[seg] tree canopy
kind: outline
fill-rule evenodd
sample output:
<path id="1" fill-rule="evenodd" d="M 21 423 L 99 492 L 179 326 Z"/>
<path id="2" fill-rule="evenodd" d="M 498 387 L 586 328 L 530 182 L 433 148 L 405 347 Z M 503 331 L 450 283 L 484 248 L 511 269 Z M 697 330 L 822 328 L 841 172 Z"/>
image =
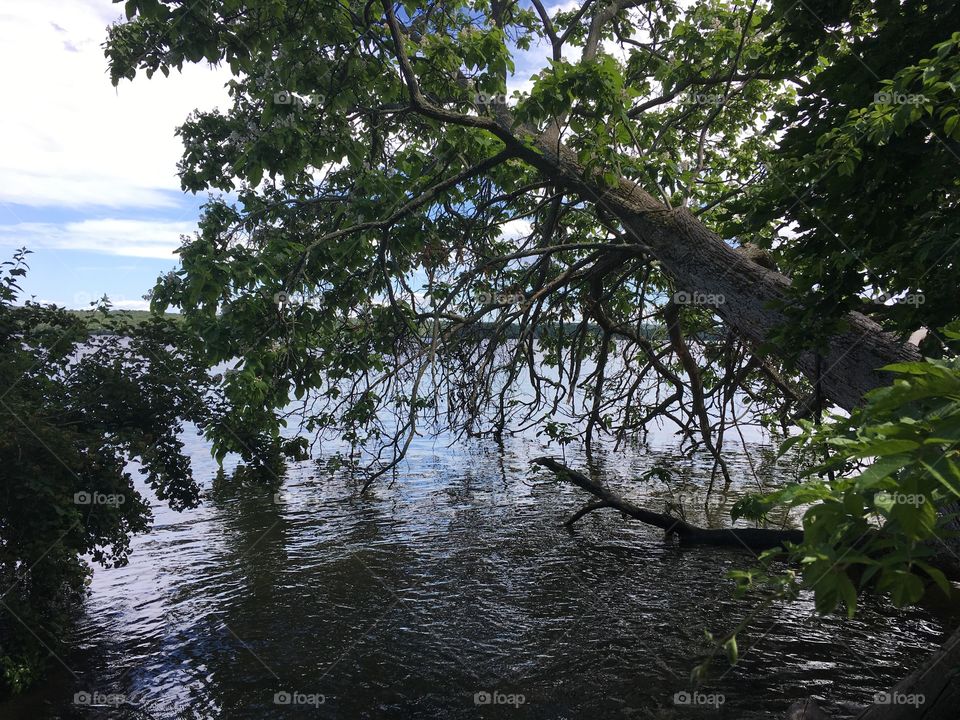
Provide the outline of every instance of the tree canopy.
<path id="1" fill-rule="evenodd" d="M 806 439 L 820 453 L 828 434 L 842 451 L 817 470 L 831 481 L 853 461 L 881 456 L 867 484 L 791 487 L 776 502 L 822 501 L 819 513 L 844 512 L 849 528 L 828 538 L 809 528 L 810 552 L 827 564 L 850 549 L 857 527 L 893 519 L 915 546 L 944 531 L 928 510 L 946 505 L 957 483 L 924 452 L 952 453 L 953 434 L 934 430 L 951 412 L 954 365 L 925 365 L 906 335 L 924 326 L 926 355 L 952 357 L 952 331 L 938 331 L 957 319 L 956 270 L 959 33 L 954 2 L 826 2 L 583 2 L 551 9 L 540 2 L 169 1 L 129 0 L 105 47 L 114 83 L 203 61 L 230 66 L 232 106 L 222 111 L 195 112 L 178 130 L 185 147 L 180 169 L 184 190 L 212 193 L 196 236 L 183 239 L 180 268 L 157 285 L 155 308 L 181 307 L 188 329 L 202 339 L 209 364 L 240 359 L 223 384 L 230 406 L 227 424 L 210 430 L 219 452 L 253 453 L 264 437 L 280 449 L 279 426 L 294 414 L 306 436 L 339 435 L 368 453 L 368 483 L 398 463 L 416 431 L 497 437 L 533 426 L 559 442 L 635 441 L 655 422 L 673 426 L 689 451 L 710 453 L 716 474 L 727 477 L 723 441 L 748 422 L 784 433 L 833 405 L 850 411 L 899 375 L 910 391 L 889 390 L 854 415 L 856 425 L 811 426 Z M 878 491 L 915 486 L 937 495 L 931 506 L 887 513 L 874 504 Z M 832 608 L 860 580 L 853 560 L 841 563 L 824 609 Z M 892 560 L 895 572 L 923 576 L 909 553 Z M 943 391 L 947 408 L 926 406 L 931 383 Z M 894 416 L 891 397 L 921 404 Z M 740 510 L 761 518 L 770 500 Z M 913 578 L 897 597 L 915 600 Z M 922 430 L 931 442 L 902 437 Z M 291 392 L 303 405 L 290 411 Z"/>
<path id="2" fill-rule="evenodd" d="M 154 310 L 179 309 L 182 323 L 155 320 L 136 326 L 104 313 L 108 333 L 91 339 L 89 324 L 64 311 L 18 300 L 25 254 L 6 264 L 0 283 L 3 452 L 0 563 L 6 609 L 41 633 L 0 628 L 4 683 L 25 686 L 83 586 L 86 554 L 104 564 L 125 562 L 131 534 L 147 529 L 150 514 L 125 465 L 134 458 L 155 494 L 178 510 L 195 506 L 199 494 L 178 436 L 189 421 L 207 433 L 220 460 L 233 451 L 258 466 L 305 455 L 314 439 L 343 438 L 354 447 L 337 461 L 364 470 L 364 490 L 399 463 L 417 432 L 501 438 L 534 428 L 555 442 L 633 444 L 655 423 L 677 430 L 683 450 L 711 457 L 715 476 L 730 481 L 724 453 L 745 424 L 758 424 L 805 454 L 808 479 L 739 503 L 734 516 L 763 521 L 774 507 L 803 508 L 803 541 L 788 548 L 803 572 L 776 573 L 766 561 L 736 575 L 744 588 L 763 587 L 779 597 L 812 587 L 820 610 L 853 609 L 863 587 L 890 594 L 896 604 L 916 603 L 929 588 L 949 589 L 933 558 L 951 536 L 960 489 L 958 403 L 957 172 L 960 143 L 960 8 L 952 1 L 585 0 L 549 7 L 540 0 L 125 0 L 125 18 L 110 27 L 105 51 L 113 84 L 206 62 L 230 67 L 230 107 L 192 113 L 178 130 L 184 149 L 179 171 L 184 191 L 209 194 L 196 235 L 183 238 L 178 268 L 160 279 L 152 294 Z M 923 327 L 929 334 L 919 348 L 905 339 Z"/>

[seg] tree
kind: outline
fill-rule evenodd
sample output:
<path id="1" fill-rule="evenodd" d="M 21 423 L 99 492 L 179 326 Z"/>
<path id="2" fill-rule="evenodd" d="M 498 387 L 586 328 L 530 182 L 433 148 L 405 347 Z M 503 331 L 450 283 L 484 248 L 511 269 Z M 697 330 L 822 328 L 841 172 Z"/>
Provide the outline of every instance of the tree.
<path id="1" fill-rule="evenodd" d="M 198 234 L 181 247 L 182 269 L 155 292 L 157 307 L 180 306 L 190 330 L 206 340 L 210 363 L 242 359 L 225 384 L 232 424 L 253 428 L 276 423 L 290 393 L 305 400 L 300 422 L 308 432 L 342 434 L 373 455 L 368 484 L 399 461 L 414 434 L 425 427 L 498 437 L 521 426 L 538 425 L 555 440 L 636 439 L 655 420 L 675 425 L 687 449 L 709 453 L 722 476 L 724 438 L 744 420 L 736 397 L 750 398 L 749 420 L 785 430 L 833 405 L 854 413 L 859 426 L 823 430 L 861 443 L 887 421 L 860 409 L 865 397 L 906 372 L 912 388 L 937 371 L 949 391 L 954 366 L 925 365 L 906 333 L 920 325 L 936 330 L 957 318 L 951 245 L 956 224 L 957 57 L 956 9 L 951 3 L 785 2 L 733 4 L 704 0 L 682 10 L 672 2 L 586 1 L 568 11 L 551 12 L 540 2 L 171 2 L 129 0 L 126 21 L 112 27 L 106 49 L 114 82 L 205 60 L 231 66 L 233 106 L 225 112 L 194 113 L 179 130 L 185 149 L 180 176 L 187 191 L 237 191 L 237 203 L 214 197 L 207 206 Z M 849 494 L 871 504 L 841 506 L 853 526 L 871 512 L 880 483 Z M 517 66 L 543 52 L 529 86 L 506 95 Z M 894 484 L 929 460 L 924 454 L 875 479 Z M 934 410 L 892 390 L 928 426 Z M 245 450 L 229 434 L 213 431 L 220 452 Z M 854 456 L 839 454 L 822 471 L 850 470 Z M 830 485 L 820 499 L 827 507 L 850 488 Z M 850 594 L 838 574 L 829 608 Z M 529 378 L 532 395 L 516 391 L 520 377 Z M 934 354 L 953 353 L 942 335 Z M 871 294 L 902 300 L 878 305 Z"/>
<path id="2" fill-rule="evenodd" d="M 228 113 L 196 113 L 178 130 L 186 146 L 180 174 L 188 191 L 238 189 L 239 203 L 210 200 L 198 236 L 182 247 L 182 271 L 156 292 L 156 305 L 181 305 L 190 328 L 207 341 L 211 363 L 241 356 L 243 368 L 227 380 L 228 394 L 235 399 L 235 424 L 257 426 L 270 420 L 255 407 L 283 407 L 290 390 L 321 396 L 306 425 L 342 430 L 357 441 L 388 440 L 395 460 L 426 409 L 441 412 L 421 384 L 443 377 L 448 425 L 471 432 L 503 433 L 508 409 L 518 409 L 508 390 L 521 372 L 532 376 L 538 397 L 521 408 L 530 423 L 553 411 L 564 391 L 540 374 L 532 343 L 535 336 L 564 386 L 585 385 L 592 399 L 575 414 L 588 420 L 584 435 L 588 445 L 596 433 L 637 434 L 653 416 L 671 418 L 694 444 L 719 455 L 706 410 L 724 409 L 732 394 L 711 389 L 678 343 L 691 336 L 710 367 L 760 395 L 760 382 L 781 388 L 772 406 L 784 417 L 811 404 L 793 377 L 770 360 L 766 343 L 783 323 L 790 300 L 788 279 L 738 253 L 703 224 L 750 184 L 773 140 L 759 131 L 763 116 L 794 95 L 797 50 L 783 52 L 793 19 L 757 3 L 737 8 L 702 2 L 683 15 L 671 4 L 593 3 L 551 19 L 540 4 L 407 3 L 398 18 L 392 4 L 163 3 L 128 1 L 128 22 L 113 26 L 106 48 L 114 81 L 206 59 L 231 65 L 233 106 Z M 847 313 L 819 349 L 798 352 L 793 364 L 825 398 L 849 410 L 883 379 L 880 366 L 920 357 L 861 314 Z M 503 96 L 515 56 L 537 42 L 548 44 L 551 57 L 527 93 Z M 641 330 L 666 312 L 676 319 L 670 343 L 651 343 Z M 376 420 L 383 408 L 407 409 L 392 434 Z M 639 398 L 663 380 L 675 390 L 650 408 Z M 222 449 L 244 450 L 229 437 L 219 436 Z M 397 391 L 396 382 L 416 380 L 409 395 Z M 675 293 L 687 306 L 663 302 Z M 594 360 L 591 372 L 576 357 Z"/>
<path id="3" fill-rule="evenodd" d="M 682 13 L 670 3 L 593 2 L 551 16 L 541 3 L 329 3 L 167 3 L 131 0 L 105 46 L 114 82 L 206 59 L 232 67 L 230 111 L 193 114 L 179 130 L 185 147 L 180 176 L 187 191 L 238 189 L 238 203 L 210 199 L 197 235 L 181 248 L 182 269 L 157 286 L 154 306 L 178 305 L 214 364 L 241 358 L 223 385 L 231 404 L 229 432 L 211 429 L 219 453 L 251 451 L 246 438 L 275 434 L 291 392 L 306 400 L 299 420 L 308 432 L 340 434 L 373 454 L 375 476 L 396 465 L 413 435 L 425 425 L 497 437 L 519 426 L 538 424 L 554 439 L 635 438 L 655 419 L 675 424 L 690 449 L 709 452 L 724 476 L 723 437 L 740 422 L 734 397 L 746 393 L 755 420 L 787 427 L 832 403 L 849 411 L 892 376 L 880 368 L 921 359 L 916 346 L 902 342 L 905 328 L 951 319 L 950 270 L 896 262 L 904 243 L 888 233 L 871 245 L 879 220 L 862 228 L 842 215 L 862 216 L 846 177 L 857 168 L 910 217 L 925 258 L 940 254 L 945 239 L 913 196 L 904 197 L 904 147 L 938 148 L 938 172 L 922 174 L 923 197 L 941 198 L 940 215 L 953 214 L 956 189 L 945 158 L 956 124 L 954 7 L 946 2 L 915 11 L 885 4 L 698 3 Z M 860 312 L 865 291 L 929 293 L 932 302 L 907 305 L 909 313 L 875 313 L 900 339 Z M 504 95 L 516 61 L 536 45 L 549 55 L 528 91 Z M 844 233 L 831 243 L 780 173 L 795 175 Z M 837 84 L 837 78 L 866 65 L 874 84 Z M 759 262 L 747 239 L 774 250 L 772 261 Z M 925 104 L 893 102 L 923 90 L 931 97 Z M 516 394 L 521 375 L 535 388 L 531 398 Z M 796 285 L 774 269 L 778 262 L 798 278 Z M 708 225 L 739 239 L 723 241 Z M 812 107 L 828 110 L 817 123 Z"/>
<path id="4" fill-rule="evenodd" d="M 218 405 L 204 365 L 198 362 L 190 340 L 169 321 L 157 317 L 135 328 L 122 314 L 97 312 L 101 335 L 91 337 L 89 320 L 69 311 L 28 301 L 21 304 L 19 281 L 27 272 L 25 251 L 0 266 L 0 374 L 0 568 L 0 694 L 21 691 L 40 674 L 52 655 L 63 653 L 64 638 L 91 571 L 87 558 L 106 567 L 126 564 L 132 534 L 147 531 L 152 516 L 148 502 L 136 488 L 128 462 L 136 461 L 141 476 L 157 497 L 179 511 L 199 503 L 199 493 L 179 436 L 188 421 L 202 429 L 214 418 Z"/>

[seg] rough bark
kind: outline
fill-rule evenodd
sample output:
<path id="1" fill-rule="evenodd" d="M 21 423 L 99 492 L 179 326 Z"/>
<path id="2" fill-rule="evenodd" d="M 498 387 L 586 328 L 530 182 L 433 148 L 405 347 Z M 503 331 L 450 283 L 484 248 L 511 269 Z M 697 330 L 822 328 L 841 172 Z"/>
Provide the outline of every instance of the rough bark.
<path id="1" fill-rule="evenodd" d="M 556 132 L 547 132 L 538 137 L 531 148 L 514 141 L 512 149 L 557 183 L 577 193 L 586 201 L 598 204 L 620 221 L 633 239 L 658 260 L 681 290 L 723 298 L 714 309 L 741 338 L 757 347 L 767 342 L 773 330 L 784 325 L 784 314 L 775 307 L 785 301 L 790 279 L 780 273 L 762 266 L 734 249 L 709 229 L 686 208 L 668 208 L 630 180 L 621 178 L 613 189 L 604 185 L 602 179 L 583 169 L 573 153 L 560 142 Z M 831 337 L 818 368 L 816 353 L 806 352 L 798 358 L 798 368 L 813 382 L 818 382 L 828 400 L 847 410 L 856 406 L 866 392 L 889 381 L 879 369 L 886 364 L 918 360 L 920 355 L 917 347 L 900 341 L 861 313 L 849 313 L 846 319 L 847 330 Z"/>
<path id="2" fill-rule="evenodd" d="M 515 121 L 506 104 L 498 103 L 488 107 L 494 116 L 464 115 L 432 104 L 421 92 L 417 77 L 406 54 L 401 30 L 389 1 L 382 0 L 399 67 L 410 94 L 410 104 L 416 112 L 437 121 L 490 131 L 505 143 L 507 151 L 525 160 L 557 185 L 577 194 L 586 202 L 594 203 L 616 217 L 634 241 L 655 257 L 682 290 L 724 297 L 716 311 L 742 339 L 756 346 L 764 344 L 786 318 L 773 306 L 785 300 L 789 279 L 778 272 L 765 268 L 733 249 L 685 208 L 668 208 L 630 179 L 620 177 L 612 188 L 607 185 L 601 171 L 587 171 L 561 139 L 559 122 L 541 133 Z M 820 388 L 827 399 L 848 411 L 857 405 L 866 391 L 887 383 L 879 368 L 886 364 L 920 359 L 919 349 L 882 331 L 879 325 L 857 312 L 846 316 L 847 329 L 831 337 L 821 359 L 809 351 L 799 357 L 798 368 Z"/>
<path id="3" fill-rule="evenodd" d="M 786 541 L 798 543 L 803 539 L 803 531 L 748 528 L 731 528 L 719 529 L 701 528 L 690 524 L 681 519 L 644 509 L 617 494 L 599 482 L 547 456 L 532 461 L 554 472 L 558 478 L 572 483 L 595 496 L 598 500 L 588 504 L 570 518 L 566 524 L 570 526 L 590 511 L 606 507 L 612 507 L 635 519 L 663 530 L 668 535 L 676 535 L 681 544 L 742 547 L 754 550 L 763 550 L 780 546 Z"/>
<path id="4" fill-rule="evenodd" d="M 514 134 L 518 128 L 505 108 L 501 107 L 492 126 L 478 121 L 477 126 L 492 130 L 514 152 L 528 161 L 558 185 L 571 190 L 615 216 L 638 245 L 655 257 L 681 290 L 724 298 L 714 309 L 727 325 L 756 348 L 766 345 L 774 330 L 784 325 L 785 317 L 780 307 L 785 303 L 790 281 L 785 275 L 752 261 L 746 254 L 738 253 L 685 208 L 669 208 L 627 178 L 621 178 L 609 189 L 601 178 L 584 170 L 573 153 L 562 144 L 557 128 L 538 135 L 520 127 L 528 142 L 520 142 Z M 822 355 L 807 351 L 797 358 L 797 367 L 817 387 L 817 396 L 850 411 L 856 407 L 867 392 L 890 381 L 880 368 L 888 364 L 921 360 L 919 349 L 883 331 L 879 325 L 860 313 L 848 313 L 844 330 L 831 336 Z M 956 672 L 960 630 L 938 654 L 896 688 L 917 688 L 928 698 L 922 707 L 893 704 L 869 708 L 858 720 L 943 720 L 956 717 L 960 693 Z M 594 492 L 593 483 L 583 475 L 567 472 L 565 477 L 600 498 L 595 507 L 613 505 L 633 517 L 658 526 L 662 519 L 609 494 Z M 791 719 L 817 720 L 824 715 L 813 702 L 791 706 Z M 945 539 L 950 548 L 960 555 L 960 542 Z M 550 468 L 550 458 L 540 458 L 539 463 Z"/>

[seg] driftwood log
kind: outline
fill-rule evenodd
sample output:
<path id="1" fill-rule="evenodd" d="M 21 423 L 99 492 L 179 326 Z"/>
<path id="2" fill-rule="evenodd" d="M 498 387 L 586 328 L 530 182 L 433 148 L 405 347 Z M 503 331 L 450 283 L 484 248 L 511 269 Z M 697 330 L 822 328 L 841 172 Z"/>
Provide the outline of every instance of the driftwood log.
<path id="1" fill-rule="evenodd" d="M 548 457 L 536 458 L 533 463 L 549 469 L 560 479 L 571 483 L 590 493 L 597 498 L 583 507 L 568 519 L 565 524 L 570 527 L 588 513 L 598 509 L 609 507 L 617 510 L 632 518 L 661 529 L 668 535 L 676 535 L 681 544 L 743 547 L 752 550 L 763 550 L 780 546 L 787 542 L 800 543 L 804 537 L 802 531 L 749 528 L 735 528 L 715 529 L 696 527 L 679 518 L 645 509 L 622 497 L 597 481 Z"/>

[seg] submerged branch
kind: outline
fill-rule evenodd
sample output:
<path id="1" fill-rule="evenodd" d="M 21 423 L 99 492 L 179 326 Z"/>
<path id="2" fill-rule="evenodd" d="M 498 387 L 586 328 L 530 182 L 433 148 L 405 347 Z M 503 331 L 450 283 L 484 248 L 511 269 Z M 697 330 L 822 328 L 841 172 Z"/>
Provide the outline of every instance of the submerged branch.
<path id="1" fill-rule="evenodd" d="M 785 542 L 800 543 L 804 538 L 801 530 L 780 530 L 757 528 L 732 528 L 720 529 L 700 528 L 678 518 L 645 509 L 622 497 L 597 481 L 548 457 L 539 457 L 532 462 L 553 472 L 558 478 L 572 483 L 595 496 L 600 502 L 586 506 L 566 522 L 568 526 L 590 511 L 606 506 L 612 507 L 635 519 L 663 530 L 668 535 L 676 534 L 682 544 L 692 545 L 741 546 L 751 550 L 762 550 L 780 546 Z"/>

